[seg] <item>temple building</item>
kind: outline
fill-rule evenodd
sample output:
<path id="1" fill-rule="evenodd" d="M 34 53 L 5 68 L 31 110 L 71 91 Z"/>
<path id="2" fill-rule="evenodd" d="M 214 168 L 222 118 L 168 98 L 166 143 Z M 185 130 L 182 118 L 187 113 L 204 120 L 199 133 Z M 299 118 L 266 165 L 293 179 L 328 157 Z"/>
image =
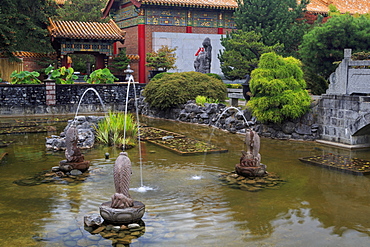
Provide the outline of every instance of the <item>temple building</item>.
<path id="1" fill-rule="evenodd" d="M 113 55 L 113 44 L 119 41 L 122 44 L 125 40 L 125 32 L 117 26 L 113 20 L 111 20 L 107 23 L 89 22 L 59 21 L 54 21 L 49 18 L 50 24 L 48 30 L 52 40 L 52 44 L 57 53 L 58 67 L 63 67 L 61 66 L 69 67 L 70 63 L 68 60 L 68 54 L 90 54 L 95 56 L 96 63 L 94 67 L 97 69 L 101 69 L 108 66 L 108 59 L 111 59 Z"/>
<path id="2" fill-rule="evenodd" d="M 177 69 L 169 72 L 195 71 L 194 64 L 195 56 L 202 47 L 202 43 L 205 38 L 210 38 L 212 47 L 212 59 L 210 73 L 222 74 L 217 57 L 219 50 L 223 49 L 220 43 L 220 39 L 222 35 L 235 29 L 235 24 L 233 20 L 233 14 L 238 5 L 235 0 L 108 0 L 106 6 L 103 11 L 103 18 L 111 17 L 122 30 L 126 31 L 126 40 L 124 45 L 116 45 L 114 48 L 114 54 L 118 54 L 118 49 L 125 47 L 127 54 L 132 54 L 139 57 L 138 62 L 130 65 L 135 71 L 135 79 L 142 83 L 148 82 L 148 72 L 149 68 L 145 66 L 146 62 L 146 53 L 158 50 L 163 45 L 167 45 L 171 48 L 177 48 L 176 53 L 177 60 L 176 63 Z M 311 0 L 307 8 L 306 18 L 312 22 L 320 15 L 326 16 L 329 11 L 329 5 L 333 3 L 342 14 L 348 12 L 352 14 L 358 13 L 362 14 L 370 12 L 370 4 L 368 0 Z"/>

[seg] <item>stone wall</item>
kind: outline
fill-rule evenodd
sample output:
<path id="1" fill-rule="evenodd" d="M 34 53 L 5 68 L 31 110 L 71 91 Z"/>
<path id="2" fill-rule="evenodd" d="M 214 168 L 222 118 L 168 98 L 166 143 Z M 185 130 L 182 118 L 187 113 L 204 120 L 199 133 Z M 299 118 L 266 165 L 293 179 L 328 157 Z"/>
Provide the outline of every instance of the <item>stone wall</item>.
<path id="1" fill-rule="evenodd" d="M 52 88 L 48 82 L 48 85 L 43 84 L 39 85 L 20 85 L 0 84 L 0 115 L 17 115 L 40 114 L 66 114 L 75 113 L 82 95 L 84 94 L 79 111 L 81 113 L 91 113 L 112 110 L 122 111 L 125 107 L 127 88 L 128 84 L 62 84 L 55 85 L 55 91 L 46 88 Z M 137 98 L 141 91 L 145 86 L 145 84 L 135 84 Z M 129 93 L 129 99 L 132 101 L 135 97 L 133 85 L 131 83 Z M 89 90 L 85 93 L 88 88 L 92 88 L 97 91 L 104 105 L 103 109 L 99 98 L 93 90 Z M 129 104 L 132 108 L 133 101 Z M 56 100 L 46 100 L 52 98 Z"/>
<path id="2" fill-rule="evenodd" d="M 367 144 L 370 140 L 370 132 L 368 128 L 370 109 L 370 96 L 348 95 L 322 95 L 322 97 L 317 108 L 316 114 L 323 117 L 318 118 L 318 123 L 322 128 L 321 139 L 328 141 L 352 145 Z"/>
<path id="3" fill-rule="evenodd" d="M 233 133 L 245 133 L 246 128 L 252 128 L 262 136 L 271 138 L 282 139 L 309 140 L 315 140 L 319 138 L 322 129 L 317 123 L 315 112 L 316 110 L 311 111 L 300 118 L 292 120 L 289 120 L 279 124 L 262 124 L 255 119 L 248 110 L 243 110 L 233 107 L 228 107 L 223 104 L 206 104 L 203 106 L 198 106 L 194 101 L 190 101 L 186 104 L 182 105 L 178 108 L 174 108 L 165 110 L 159 110 L 151 107 L 141 99 L 140 108 L 139 110 L 140 114 L 152 117 L 170 119 L 185 122 L 210 125 Z M 317 103 L 313 103 L 312 108 L 317 108 Z"/>

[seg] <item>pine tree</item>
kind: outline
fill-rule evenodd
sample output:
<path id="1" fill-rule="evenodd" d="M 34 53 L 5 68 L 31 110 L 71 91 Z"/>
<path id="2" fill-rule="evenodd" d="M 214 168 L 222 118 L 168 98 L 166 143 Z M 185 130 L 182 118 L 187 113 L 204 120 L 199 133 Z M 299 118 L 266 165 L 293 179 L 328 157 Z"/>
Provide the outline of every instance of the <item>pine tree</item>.
<path id="1" fill-rule="evenodd" d="M 219 61 L 220 59 L 221 69 L 226 78 L 230 80 L 242 79 L 254 69 L 257 67 L 260 56 L 264 53 L 278 50 L 281 46 L 277 45 L 273 46 L 267 46 L 261 41 L 262 35 L 254 32 L 247 32 L 240 30 L 228 34 L 221 38 L 221 44 L 226 48 L 218 54 Z"/>
<path id="2" fill-rule="evenodd" d="M 101 9 L 103 9 L 107 1 L 101 0 L 78 0 L 70 1 L 72 0 L 67 0 L 62 7 L 57 9 L 58 16 L 57 20 L 68 21 L 93 22 L 108 22 L 109 18 L 102 19 L 102 14 Z"/>
<path id="3" fill-rule="evenodd" d="M 54 1 L 42 0 L 35 0 L 31 1 L 25 0 L 2 0 L 0 7 L 0 51 L 9 57 L 12 57 L 12 52 L 17 51 L 45 52 L 53 52 L 47 30 L 48 20 L 47 18 L 55 14 L 56 5 Z"/>
<path id="4" fill-rule="evenodd" d="M 298 5 L 296 0 L 237 0 L 239 6 L 234 15 L 237 28 L 247 32 L 254 31 L 262 35 L 262 42 L 266 45 L 271 46 L 279 43 L 284 45 L 284 49 L 281 53 L 285 55 L 295 55 L 307 26 L 302 19 L 308 0 L 303 0 Z"/>

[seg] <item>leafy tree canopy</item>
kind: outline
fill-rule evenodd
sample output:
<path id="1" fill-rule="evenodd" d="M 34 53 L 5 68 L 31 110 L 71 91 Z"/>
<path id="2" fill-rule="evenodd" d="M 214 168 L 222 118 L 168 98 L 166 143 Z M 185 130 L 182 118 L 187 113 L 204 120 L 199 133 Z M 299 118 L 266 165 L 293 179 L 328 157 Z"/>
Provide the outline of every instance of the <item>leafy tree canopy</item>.
<path id="1" fill-rule="evenodd" d="M 257 67 L 258 61 L 260 56 L 264 53 L 278 50 L 281 46 L 277 45 L 271 46 L 267 46 L 261 41 L 262 35 L 254 32 L 255 31 L 247 32 L 240 30 L 228 34 L 221 38 L 221 44 L 226 48 L 217 55 L 219 59 L 221 64 L 221 69 L 227 79 L 233 80 L 238 79 L 242 79 L 254 69 Z"/>
<path id="2" fill-rule="evenodd" d="M 47 0 L 35 0 L 31 1 L 25 0 L 2 0 L 0 7 L 0 52 L 4 53 L 7 57 L 13 57 L 12 52 L 17 51 L 27 51 L 45 53 L 51 52 L 53 51 L 46 28 L 48 24 L 48 17 L 53 16 L 56 8 L 55 1 Z"/>
<path id="3" fill-rule="evenodd" d="M 336 66 L 334 63 L 343 59 L 343 53 L 345 48 L 351 48 L 353 52 L 370 51 L 370 19 L 363 16 L 356 18 L 348 14 L 344 14 L 342 15 L 334 15 L 325 23 L 317 26 L 304 35 L 302 44 L 300 46 L 300 52 L 305 71 L 306 71 L 314 76 L 318 76 L 327 79 L 331 73 L 335 71 Z"/>
<path id="4" fill-rule="evenodd" d="M 102 10 L 106 4 L 105 0 L 78 0 L 71 1 L 73 0 L 67 0 L 63 6 L 57 9 L 58 16 L 57 20 L 68 21 L 94 22 L 107 22 L 110 18 L 102 19 Z"/>
<path id="5" fill-rule="evenodd" d="M 297 1 L 295 0 L 237 0 L 239 6 L 234 14 L 235 18 L 236 27 L 241 30 L 248 32 L 253 31 L 262 35 L 262 42 L 266 45 L 271 46 L 279 43 L 284 45 L 284 49 L 279 53 L 286 55 L 295 55 L 304 33 L 308 27 L 308 25 L 304 23 L 303 18 L 306 7 L 308 3 L 308 0 Z"/>

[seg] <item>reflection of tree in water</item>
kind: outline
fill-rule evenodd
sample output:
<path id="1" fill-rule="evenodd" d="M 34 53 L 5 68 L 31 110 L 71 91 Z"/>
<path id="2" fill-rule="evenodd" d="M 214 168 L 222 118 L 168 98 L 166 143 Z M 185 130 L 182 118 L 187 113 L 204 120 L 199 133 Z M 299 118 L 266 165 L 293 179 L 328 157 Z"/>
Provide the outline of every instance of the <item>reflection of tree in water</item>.
<path id="1" fill-rule="evenodd" d="M 332 233 L 341 236 L 349 229 L 364 233 L 370 236 L 370 221 L 366 218 L 370 213 L 370 194 L 369 196 L 370 186 L 369 179 L 365 177 L 360 177 L 333 171 L 324 170 L 317 176 L 311 176 L 312 181 L 310 190 L 317 192 L 313 194 L 309 194 L 306 200 L 310 203 L 311 211 L 311 216 L 319 219 L 322 224 L 323 228 L 332 228 Z"/>

